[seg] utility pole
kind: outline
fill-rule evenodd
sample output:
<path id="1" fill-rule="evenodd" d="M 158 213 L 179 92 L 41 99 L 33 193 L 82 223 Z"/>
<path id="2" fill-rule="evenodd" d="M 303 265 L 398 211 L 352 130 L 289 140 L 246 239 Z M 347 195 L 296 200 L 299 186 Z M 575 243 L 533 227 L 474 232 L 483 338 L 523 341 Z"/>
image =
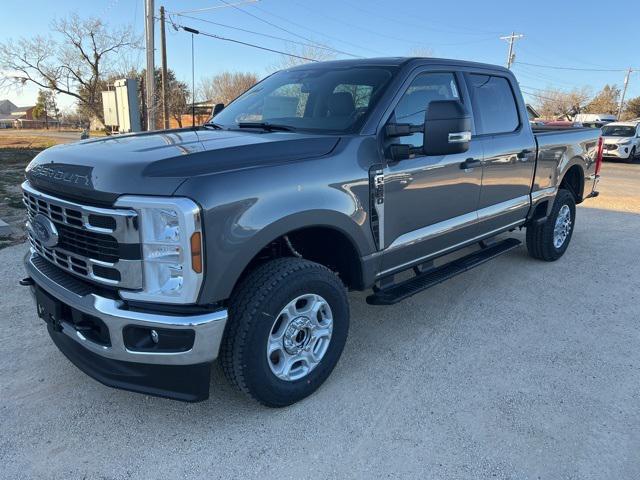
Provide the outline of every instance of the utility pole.
<path id="1" fill-rule="evenodd" d="M 163 125 L 164 129 L 169 129 L 169 112 L 167 98 L 167 82 L 168 80 L 166 47 L 165 24 L 165 11 L 163 5 L 160 8 L 160 26 L 161 48 L 161 57 L 162 61 L 161 74 L 161 88 L 163 115 Z"/>
<path id="2" fill-rule="evenodd" d="M 147 130 L 151 131 L 155 129 L 156 121 L 156 111 L 154 99 L 155 93 L 155 85 L 154 46 L 154 0 L 145 0 L 145 32 L 146 54 L 146 76 L 145 80 L 146 86 L 145 90 L 146 94 Z"/>
<path id="3" fill-rule="evenodd" d="M 632 68 L 630 67 L 627 71 L 627 72 L 624 79 L 624 85 L 618 110 L 618 114 L 617 115 L 619 121 L 620 119 L 623 111 L 624 101 L 629 81 L 630 75 L 632 72 Z"/>
<path id="4" fill-rule="evenodd" d="M 509 42 L 509 46 L 506 67 L 510 69 L 515 59 L 514 44 L 515 40 L 518 40 L 524 38 L 524 34 L 517 34 L 514 32 L 512 32 L 511 35 L 505 36 L 500 37 L 501 40 L 506 40 Z"/>

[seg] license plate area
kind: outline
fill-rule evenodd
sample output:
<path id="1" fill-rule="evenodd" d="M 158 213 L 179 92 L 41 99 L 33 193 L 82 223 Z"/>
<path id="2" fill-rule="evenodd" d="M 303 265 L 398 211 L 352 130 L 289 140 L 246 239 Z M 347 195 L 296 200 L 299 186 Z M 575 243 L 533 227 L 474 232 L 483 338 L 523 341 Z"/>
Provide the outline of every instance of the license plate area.
<path id="1" fill-rule="evenodd" d="M 35 292 L 38 316 L 49 325 L 53 327 L 56 330 L 61 330 L 62 310 L 62 303 L 44 291 L 40 288 L 36 287 Z"/>

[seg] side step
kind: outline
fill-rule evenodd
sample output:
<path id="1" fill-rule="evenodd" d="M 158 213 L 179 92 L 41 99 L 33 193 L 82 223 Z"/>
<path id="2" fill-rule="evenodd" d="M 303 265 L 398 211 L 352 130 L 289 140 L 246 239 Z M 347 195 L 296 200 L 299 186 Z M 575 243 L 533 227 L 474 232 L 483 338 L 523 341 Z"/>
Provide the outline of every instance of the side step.
<path id="1" fill-rule="evenodd" d="M 367 303 L 373 305 L 392 305 L 413 295 L 484 263 L 519 246 L 521 242 L 514 238 L 509 238 L 490 245 L 468 255 L 455 260 L 449 263 L 415 276 L 405 281 L 383 289 L 379 289 L 366 298 Z"/>

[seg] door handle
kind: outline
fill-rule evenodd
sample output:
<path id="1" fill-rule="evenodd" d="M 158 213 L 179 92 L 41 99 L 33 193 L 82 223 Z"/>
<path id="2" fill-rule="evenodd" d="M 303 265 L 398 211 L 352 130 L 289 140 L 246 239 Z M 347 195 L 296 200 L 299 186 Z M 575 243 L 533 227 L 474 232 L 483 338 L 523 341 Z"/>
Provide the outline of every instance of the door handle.
<path id="1" fill-rule="evenodd" d="M 471 169 L 480 166 L 482 162 L 478 159 L 471 158 L 467 158 L 465 161 L 460 164 L 460 168 L 463 169 Z"/>
<path id="2" fill-rule="evenodd" d="M 526 159 L 527 155 L 532 152 L 530 151 L 532 150 L 525 149 L 517 153 L 517 158 L 523 160 L 521 159 Z"/>

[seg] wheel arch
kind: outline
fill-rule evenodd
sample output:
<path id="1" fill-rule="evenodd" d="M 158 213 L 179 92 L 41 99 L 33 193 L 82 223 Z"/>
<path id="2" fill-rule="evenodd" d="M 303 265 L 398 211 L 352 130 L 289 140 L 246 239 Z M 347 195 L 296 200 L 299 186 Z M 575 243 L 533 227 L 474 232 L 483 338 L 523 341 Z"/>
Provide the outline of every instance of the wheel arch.
<path id="1" fill-rule="evenodd" d="M 567 190 L 572 193 L 577 204 L 582 202 L 584 197 L 585 175 L 585 171 L 583 165 L 582 166 L 583 161 L 581 158 L 577 157 L 570 161 L 563 173 L 558 186 Z"/>
<path id="2" fill-rule="evenodd" d="M 214 301 L 223 301 L 229 298 L 236 287 L 249 272 L 269 259 L 287 256 L 298 256 L 327 266 L 338 274 L 347 287 L 360 290 L 364 284 L 364 272 L 363 257 L 375 248 L 372 239 L 367 237 L 365 226 L 357 222 L 351 217 L 335 211 L 312 211 L 299 213 L 279 220 L 257 231 L 243 247 L 235 250 L 234 255 L 225 262 L 227 266 L 223 276 L 217 275 L 217 284 L 204 286 L 203 296 Z"/>

